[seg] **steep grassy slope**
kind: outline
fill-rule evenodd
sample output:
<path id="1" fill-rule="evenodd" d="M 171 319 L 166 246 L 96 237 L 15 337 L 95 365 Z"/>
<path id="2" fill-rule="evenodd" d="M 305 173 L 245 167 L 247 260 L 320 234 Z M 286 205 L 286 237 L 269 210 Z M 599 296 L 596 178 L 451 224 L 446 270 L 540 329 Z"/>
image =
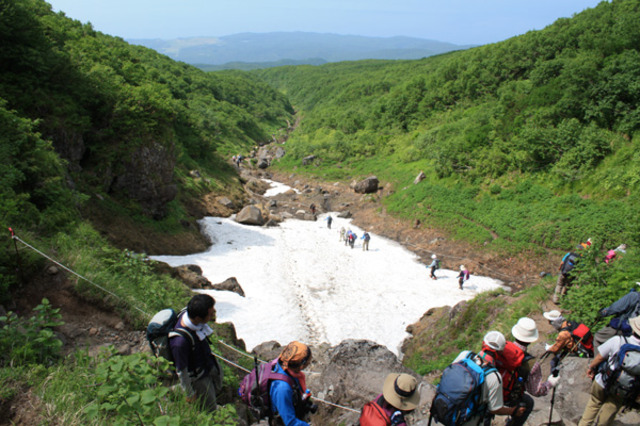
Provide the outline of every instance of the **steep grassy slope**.
<path id="1" fill-rule="evenodd" d="M 397 192 L 386 201 L 389 210 L 449 230 L 457 237 L 485 243 L 499 250 L 535 251 L 537 247 L 566 250 L 588 236 L 597 237 L 603 246 L 610 247 L 623 242 L 640 244 L 640 235 L 635 219 L 640 211 L 638 193 L 640 158 L 637 154 L 640 125 L 640 26 L 640 2 L 632 0 L 607 1 L 570 19 L 561 19 L 542 31 L 533 32 L 499 43 L 416 61 L 389 62 L 371 61 L 270 69 L 253 73 L 283 91 L 300 110 L 303 120 L 298 132 L 288 143 L 289 157 L 281 165 L 287 169 L 300 165 L 300 158 L 313 154 L 319 157 L 315 166 L 306 171 L 336 179 L 373 173 L 395 186 Z M 419 185 L 410 185 L 420 170 L 424 170 L 428 179 Z"/>

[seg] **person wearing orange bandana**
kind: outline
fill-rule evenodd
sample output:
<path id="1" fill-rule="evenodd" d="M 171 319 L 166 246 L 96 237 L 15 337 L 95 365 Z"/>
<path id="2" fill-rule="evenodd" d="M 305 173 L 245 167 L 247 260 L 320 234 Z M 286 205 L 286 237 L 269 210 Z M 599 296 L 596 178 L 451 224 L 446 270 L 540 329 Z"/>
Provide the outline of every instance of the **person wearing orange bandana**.
<path id="1" fill-rule="evenodd" d="M 299 426 L 308 426 L 304 419 L 315 407 L 309 399 L 310 392 L 306 386 L 306 378 L 303 369 L 309 365 L 312 356 L 310 348 L 306 345 L 297 341 L 293 341 L 283 348 L 273 371 L 290 376 L 293 380 L 294 386 L 282 380 L 275 380 L 270 383 L 269 393 L 270 397 L 272 416 L 270 420 L 270 425 Z"/>

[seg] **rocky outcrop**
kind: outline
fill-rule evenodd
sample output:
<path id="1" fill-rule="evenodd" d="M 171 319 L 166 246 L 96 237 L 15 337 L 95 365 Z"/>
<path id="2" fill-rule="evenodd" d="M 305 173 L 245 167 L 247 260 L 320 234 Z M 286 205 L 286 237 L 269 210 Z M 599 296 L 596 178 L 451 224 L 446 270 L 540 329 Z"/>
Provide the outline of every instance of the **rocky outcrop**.
<path id="1" fill-rule="evenodd" d="M 111 177 L 108 192 L 119 192 L 139 202 L 147 214 L 157 219 L 163 218 L 166 214 L 166 205 L 177 196 L 177 187 L 173 182 L 173 173 L 176 161 L 172 146 L 168 147 L 156 142 L 150 142 L 139 147 L 130 154 L 129 158 L 121 162 L 122 173 L 105 173 Z"/>
<path id="2" fill-rule="evenodd" d="M 183 282 L 188 287 L 192 289 L 196 289 L 211 288 L 211 282 L 206 278 L 202 274 L 202 269 L 197 265 L 181 265 L 183 266 L 176 267 L 175 270 L 178 276 Z"/>
<path id="3" fill-rule="evenodd" d="M 417 184 L 419 183 L 426 178 L 425 172 L 421 171 L 420 172 L 416 177 L 414 180 L 413 184 Z"/>
<path id="4" fill-rule="evenodd" d="M 378 189 L 379 181 L 376 176 L 371 176 L 355 184 L 354 188 L 354 192 L 363 194 L 370 193 L 375 193 Z"/>

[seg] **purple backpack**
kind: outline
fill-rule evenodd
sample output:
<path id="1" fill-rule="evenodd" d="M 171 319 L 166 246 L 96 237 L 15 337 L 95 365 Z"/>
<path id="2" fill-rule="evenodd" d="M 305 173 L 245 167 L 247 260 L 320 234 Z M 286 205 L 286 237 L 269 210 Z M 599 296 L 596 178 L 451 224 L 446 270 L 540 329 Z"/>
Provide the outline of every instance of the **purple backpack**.
<path id="1" fill-rule="evenodd" d="M 271 416 L 270 392 L 269 385 L 274 380 L 281 380 L 286 382 L 295 390 L 296 385 L 291 377 L 285 374 L 273 372 L 273 370 L 278 361 L 277 358 L 270 362 L 258 365 L 257 358 L 254 358 L 255 368 L 243 378 L 238 391 L 239 396 L 247 405 L 250 411 L 258 420 L 267 417 Z"/>

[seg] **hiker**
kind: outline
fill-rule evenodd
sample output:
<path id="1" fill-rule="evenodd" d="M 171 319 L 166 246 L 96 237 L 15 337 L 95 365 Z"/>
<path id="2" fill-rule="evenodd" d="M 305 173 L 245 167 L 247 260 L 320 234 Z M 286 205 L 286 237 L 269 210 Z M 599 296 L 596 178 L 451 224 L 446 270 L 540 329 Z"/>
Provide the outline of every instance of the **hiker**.
<path id="1" fill-rule="evenodd" d="M 590 248 L 592 244 L 591 238 L 588 238 L 586 242 L 581 242 L 577 247 L 577 249 L 582 250 L 586 250 Z"/>
<path id="2" fill-rule="evenodd" d="M 316 209 L 316 208 L 315 204 L 312 203 L 309 208 L 310 208 L 310 210 L 311 214 L 315 215 Z"/>
<path id="3" fill-rule="evenodd" d="M 358 235 L 353 232 L 350 233 L 348 237 L 349 237 L 349 244 L 352 250 L 354 247 L 354 245 Z"/>
<path id="4" fill-rule="evenodd" d="M 605 263 L 609 264 L 611 262 L 616 258 L 617 254 L 617 253 L 621 253 L 625 254 L 626 252 L 627 245 L 625 244 L 620 244 L 616 249 L 612 249 L 607 252 L 607 254 L 604 259 Z"/>
<path id="5" fill-rule="evenodd" d="M 599 317 L 614 316 L 607 325 L 594 334 L 594 346 L 596 348 L 615 335 L 629 336 L 632 331 L 627 319 L 640 315 L 640 294 L 633 287 L 627 294 L 609 306 L 600 310 L 598 313 Z"/>
<path id="6" fill-rule="evenodd" d="M 634 317 L 628 321 L 633 333 L 629 337 L 619 336 L 614 336 L 598 347 L 596 356 L 588 366 L 586 375 L 594 380 L 590 389 L 591 396 L 577 426 L 588 426 L 592 425 L 605 426 L 611 425 L 620 409 L 636 399 L 638 391 L 635 387 L 635 394 L 629 394 L 619 387 L 617 378 L 624 379 L 635 379 L 633 375 L 621 370 L 620 363 L 616 363 L 619 353 L 625 344 L 640 345 L 640 317 Z M 638 351 L 630 351 L 625 353 L 636 356 L 622 356 L 626 365 L 628 360 L 633 358 L 637 361 L 629 367 L 638 366 Z M 607 363 L 604 369 L 598 368 L 603 361 Z"/>
<path id="7" fill-rule="evenodd" d="M 562 296 L 566 295 L 567 289 L 571 285 L 573 278 L 570 274 L 577 262 L 580 256 L 573 252 L 567 252 L 564 256 L 559 267 L 559 274 L 553 298 L 553 303 L 557 304 Z"/>
<path id="8" fill-rule="evenodd" d="M 344 226 L 343 228 L 342 226 L 339 232 L 339 242 L 341 242 L 347 238 L 345 236 L 346 232 Z"/>
<path id="9" fill-rule="evenodd" d="M 345 237 L 344 242 L 346 247 L 349 243 L 350 238 L 353 233 L 351 233 L 353 232 L 349 229 L 348 228 L 345 234 Z"/>
<path id="10" fill-rule="evenodd" d="M 293 379 L 294 387 L 282 380 L 273 380 L 269 386 L 269 393 L 273 418 L 268 424 L 273 425 L 296 426 L 308 426 L 309 424 L 304 420 L 310 412 L 317 410 L 317 406 L 313 405 L 308 397 L 310 393 L 306 386 L 306 378 L 303 369 L 310 364 L 312 356 L 310 348 L 306 345 L 297 341 L 293 341 L 283 348 L 274 367 L 274 372 L 289 375 Z"/>
<path id="11" fill-rule="evenodd" d="M 363 251 L 368 251 L 369 249 L 370 234 L 369 233 L 365 231 L 361 238 L 363 241 L 362 247 Z"/>
<path id="12" fill-rule="evenodd" d="M 506 343 L 505 348 L 499 356 L 496 364 L 503 378 L 503 390 L 505 405 L 512 407 L 526 407 L 525 413 L 521 417 L 512 418 L 507 422 L 507 426 L 523 426 L 534 407 L 534 402 L 531 396 L 544 396 L 557 385 L 560 377 L 550 375 L 546 381 L 542 381 L 542 371 L 541 366 L 527 351 L 528 345 L 538 340 L 538 331 L 534 320 L 523 316 L 512 328 L 511 333 L 515 340 Z"/>
<path id="13" fill-rule="evenodd" d="M 386 378 L 383 387 L 383 391 L 373 400 L 369 402 L 363 407 L 359 421 L 359 424 L 385 424 L 393 426 L 407 426 L 404 416 L 414 410 L 418 405 L 420 401 L 420 395 L 417 381 L 413 376 L 406 374 L 391 373 Z"/>
<path id="14" fill-rule="evenodd" d="M 462 351 L 446 371 L 453 368 L 456 363 L 463 363 L 464 368 L 456 373 L 451 374 L 447 377 L 443 374 L 439 387 L 431 407 L 431 416 L 441 424 L 453 424 L 463 426 L 476 426 L 482 423 L 485 418 L 488 423 L 494 415 L 504 415 L 518 418 L 525 414 L 525 407 L 508 407 L 504 405 L 501 376 L 495 368 L 495 362 L 500 353 L 504 350 L 506 340 L 503 334 L 497 331 L 489 331 L 484 337 L 481 351 L 476 355 L 469 351 Z M 465 392 L 470 392 L 464 382 L 464 371 L 472 370 L 471 362 L 482 368 L 483 379 L 481 388 L 472 391 L 480 394 L 463 398 Z M 457 406 L 448 396 L 455 393 L 461 397 L 463 403 Z M 461 413 L 466 415 L 464 419 L 457 418 Z M 475 405 L 469 406 L 469 401 L 475 401 Z M 438 398 L 438 391 L 445 397 Z"/>
<path id="15" fill-rule="evenodd" d="M 327 216 L 326 221 L 327 221 L 327 225 L 328 229 L 331 229 L 331 225 L 333 220 L 331 216 L 329 216 L 331 215 Z"/>
<path id="16" fill-rule="evenodd" d="M 435 280 L 438 278 L 435 275 L 435 270 L 438 269 L 439 261 L 437 258 L 436 254 L 432 254 L 431 258 L 432 262 L 426 267 L 431 269 L 430 270 L 430 278 L 431 278 Z"/>
<path id="17" fill-rule="evenodd" d="M 594 356 L 593 349 L 593 337 L 589 328 L 584 324 L 565 319 L 560 312 L 556 310 L 548 311 L 542 314 L 559 333 L 553 345 L 545 345 L 546 352 L 555 355 L 550 362 L 551 369 L 555 370 L 562 359 L 568 355 L 585 356 L 591 358 Z"/>
<path id="18" fill-rule="evenodd" d="M 238 154 L 236 157 L 236 164 L 239 169 L 244 157 L 242 155 Z"/>
<path id="19" fill-rule="evenodd" d="M 464 265 L 460 265 L 460 272 L 458 276 L 457 275 L 460 290 L 463 290 L 463 282 L 469 280 L 470 276 L 469 272 Z"/>
<path id="20" fill-rule="evenodd" d="M 216 394 L 222 387 L 222 370 L 212 354 L 208 337 L 214 332 L 207 323 L 215 320 L 215 300 L 207 294 L 200 293 L 192 297 L 187 306 L 186 311 L 179 315 L 175 328 L 185 329 L 190 333 L 191 338 L 178 335 L 170 338 L 169 343 L 178 377 L 188 402 L 200 401 L 208 411 L 213 411 L 217 408 Z"/>

